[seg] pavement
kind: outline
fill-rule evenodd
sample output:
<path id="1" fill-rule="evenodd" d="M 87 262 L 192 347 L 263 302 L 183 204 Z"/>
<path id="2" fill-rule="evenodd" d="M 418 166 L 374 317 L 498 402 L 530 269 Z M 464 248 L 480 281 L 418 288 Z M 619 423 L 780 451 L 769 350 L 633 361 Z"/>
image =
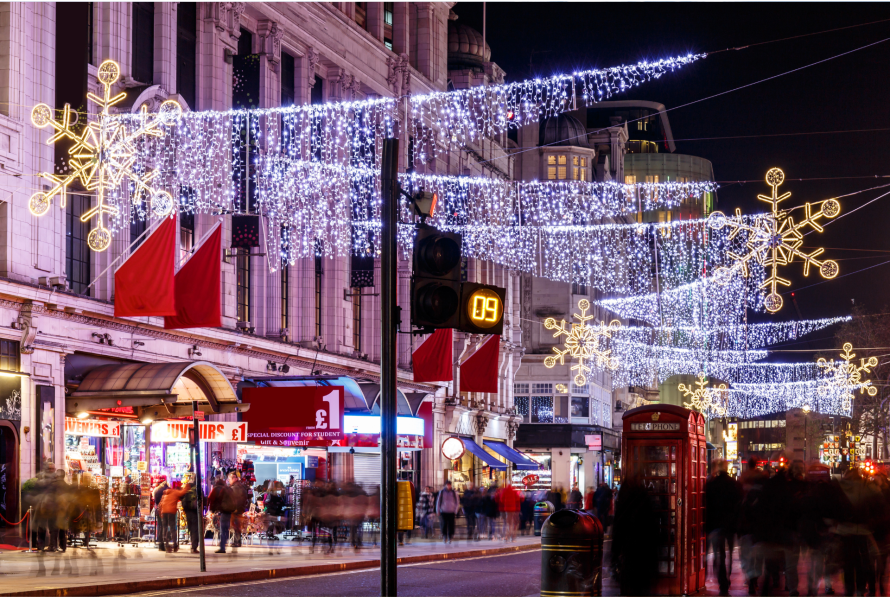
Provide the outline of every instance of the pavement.
<path id="1" fill-rule="evenodd" d="M 217 548 L 207 545 L 206 572 L 199 572 L 199 557 L 185 548 L 176 553 L 161 552 L 151 543 L 121 546 L 116 543 L 102 543 L 90 550 L 70 547 L 66 553 L 11 551 L 0 552 L 0 596 L 112 595 L 174 589 L 205 585 L 263 580 L 379 568 L 379 547 L 370 546 L 359 550 L 340 548 L 329 554 L 319 545 L 314 554 L 306 544 L 281 541 L 271 545 L 259 545 L 230 548 L 226 554 L 213 553 Z M 509 543 L 498 541 L 454 542 L 446 545 L 441 542 L 418 540 L 398 548 L 399 565 L 515 552 L 540 549 L 540 537 L 526 536 Z"/>

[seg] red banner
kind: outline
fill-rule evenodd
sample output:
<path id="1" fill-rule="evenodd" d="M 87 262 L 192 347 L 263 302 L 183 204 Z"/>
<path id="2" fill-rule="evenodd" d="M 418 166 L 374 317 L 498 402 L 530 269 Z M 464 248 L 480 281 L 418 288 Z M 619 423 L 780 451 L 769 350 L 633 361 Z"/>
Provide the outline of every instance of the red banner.
<path id="1" fill-rule="evenodd" d="M 337 386 L 303 386 L 305 387 L 247 388 L 242 389 L 242 401 L 250 404 L 250 408 L 241 416 L 249 425 L 248 439 L 258 445 L 298 447 L 303 446 L 329 446 L 344 439 L 344 388 Z"/>

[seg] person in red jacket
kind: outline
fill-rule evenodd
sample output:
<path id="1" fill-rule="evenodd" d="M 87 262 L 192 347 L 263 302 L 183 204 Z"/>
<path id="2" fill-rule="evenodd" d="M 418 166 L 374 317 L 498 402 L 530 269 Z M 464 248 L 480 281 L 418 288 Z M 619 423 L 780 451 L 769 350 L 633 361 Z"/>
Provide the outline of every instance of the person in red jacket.
<path id="1" fill-rule="evenodd" d="M 177 505 L 184 494 L 188 492 L 191 486 L 187 484 L 184 488 L 178 490 L 171 488 L 166 489 L 158 505 L 158 510 L 162 518 L 165 549 L 167 553 L 179 551 L 177 523 Z"/>
<path id="2" fill-rule="evenodd" d="M 521 497 L 519 493 L 511 484 L 507 484 L 497 492 L 495 499 L 504 522 L 504 537 L 505 541 L 515 541 L 516 531 L 518 524 L 518 519 L 521 503 Z"/>

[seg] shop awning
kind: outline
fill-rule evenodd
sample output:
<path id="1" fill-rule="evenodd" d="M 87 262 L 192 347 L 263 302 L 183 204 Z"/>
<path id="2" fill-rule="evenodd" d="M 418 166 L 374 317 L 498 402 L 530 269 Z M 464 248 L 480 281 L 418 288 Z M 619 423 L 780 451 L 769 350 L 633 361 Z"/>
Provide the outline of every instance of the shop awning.
<path id="1" fill-rule="evenodd" d="M 484 440 L 484 445 L 514 464 L 514 468 L 518 470 L 539 470 L 539 464 L 510 447 L 506 443 L 494 441 Z"/>
<path id="2" fill-rule="evenodd" d="M 131 407 L 142 411 L 144 407 L 158 407 L 171 417 L 191 414 L 191 402 L 196 401 L 201 409 L 213 413 L 244 411 L 234 389 L 224 373 L 210 362 L 190 362 L 154 363 L 132 363 L 116 365 L 103 365 L 90 370 L 76 389 L 66 400 L 66 412 L 90 411 L 120 407 Z"/>
<path id="3" fill-rule="evenodd" d="M 346 412 L 355 411 L 368 411 L 370 402 L 363 392 L 364 388 L 350 377 L 343 376 L 339 377 L 308 376 L 304 378 L 297 377 L 280 379 L 281 378 L 262 378 L 253 380 L 258 386 L 279 387 L 337 386 L 342 386 L 344 390 L 344 404 Z"/>
<path id="4" fill-rule="evenodd" d="M 507 465 L 501 462 L 487 452 L 482 447 L 475 443 L 472 439 L 461 437 L 461 439 L 467 451 L 468 451 L 481 460 L 493 469 L 507 471 Z"/>

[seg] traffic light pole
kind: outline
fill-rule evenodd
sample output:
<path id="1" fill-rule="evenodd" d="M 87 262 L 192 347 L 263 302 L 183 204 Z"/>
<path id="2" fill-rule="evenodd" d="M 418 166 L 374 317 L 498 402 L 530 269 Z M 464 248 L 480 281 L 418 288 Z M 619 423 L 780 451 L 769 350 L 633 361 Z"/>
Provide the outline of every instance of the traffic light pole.
<path id="1" fill-rule="evenodd" d="M 397 593 L 397 536 L 396 467 L 397 463 L 396 442 L 396 427 L 397 405 L 396 399 L 397 341 L 395 316 L 397 305 L 397 230 L 399 197 L 398 172 L 398 139 L 384 139 L 383 144 L 382 168 L 381 249 L 381 297 L 382 319 L 381 342 L 381 487 L 380 522 L 381 544 L 381 597 L 395 597 Z"/>

